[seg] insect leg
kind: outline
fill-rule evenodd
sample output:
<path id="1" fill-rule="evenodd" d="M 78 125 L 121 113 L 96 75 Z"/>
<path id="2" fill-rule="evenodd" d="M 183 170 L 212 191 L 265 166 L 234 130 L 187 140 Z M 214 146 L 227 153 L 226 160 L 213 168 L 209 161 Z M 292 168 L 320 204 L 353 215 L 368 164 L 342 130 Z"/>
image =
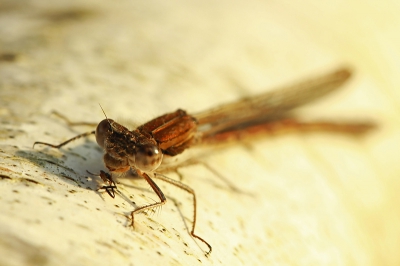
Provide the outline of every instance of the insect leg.
<path id="1" fill-rule="evenodd" d="M 193 196 L 193 218 L 192 227 L 190 233 L 192 237 L 196 238 L 202 242 L 207 246 L 209 250 L 206 252 L 206 256 L 207 256 L 212 252 L 212 248 L 210 244 L 205 240 L 201 237 L 195 234 L 195 229 L 197 217 L 197 204 L 195 192 L 193 189 L 186 185 L 180 182 L 167 177 L 166 176 L 155 173 L 153 177 L 162 180 L 188 192 L 189 193 Z"/>
<path id="2" fill-rule="evenodd" d="M 114 189 L 117 189 L 117 187 L 115 183 L 110 174 L 105 172 L 101 170 L 100 173 L 100 177 L 105 183 L 109 183 L 108 184 L 107 186 L 103 186 L 98 189 L 105 189 L 106 191 L 110 196 L 110 197 L 115 198 L 115 193 Z"/>
<path id="3" fill-rule="evenodd" d="M 35 145 L 40 144 L 48 146 L 53 148 L 57 148 L 58 149 L 75 140 L 81 138 L 94 134 L 95 134 L 95 131 L 90 131 L 92 132 L 88 132 L 80 134 L 58 145 L 55 145 L 48 143 L 37 141 L 33 144 L 33 149 Z"/>

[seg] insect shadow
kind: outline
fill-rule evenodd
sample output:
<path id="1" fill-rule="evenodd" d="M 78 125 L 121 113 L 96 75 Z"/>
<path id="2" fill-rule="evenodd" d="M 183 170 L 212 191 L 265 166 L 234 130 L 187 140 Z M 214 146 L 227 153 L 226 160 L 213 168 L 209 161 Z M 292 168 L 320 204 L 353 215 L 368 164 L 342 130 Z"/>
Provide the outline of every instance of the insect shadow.
<path id="1" fill-rule="evenodd" d="M 85 171 L 93 169 L 101 169 L 105 167 L 101 165 L 102 151 L 98 147 L 96 143 L 90 140 L 85 140 L 85 143 L 79 145 L 60 150 L 48 149 L 49 148 L 26 150 L 19 150 L 14 153 L 18 156 L 28 160 L 35 165 L 43 169 L 44 172 L 53 174 L 66 182 L 66 183 L 91 190 L 96 190 L 100 180 L 91 176 Z"/>

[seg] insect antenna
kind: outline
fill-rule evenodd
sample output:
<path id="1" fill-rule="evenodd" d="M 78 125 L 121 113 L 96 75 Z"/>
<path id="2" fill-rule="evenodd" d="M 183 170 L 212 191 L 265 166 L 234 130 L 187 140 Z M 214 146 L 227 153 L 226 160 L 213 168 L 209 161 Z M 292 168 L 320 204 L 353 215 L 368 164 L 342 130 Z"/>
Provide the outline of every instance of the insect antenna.
<path id="1" fill-rule="evenodd" d="M 110 126 L 111 130 L 112 131 L 113 131 L 113 127 L 111 123 L 110 124 L 110 120 L 107 116 L 105 112 L 100 103 L 99 104 L 99 105 L 102 111 L 105 116 L 106 119 Z"/>

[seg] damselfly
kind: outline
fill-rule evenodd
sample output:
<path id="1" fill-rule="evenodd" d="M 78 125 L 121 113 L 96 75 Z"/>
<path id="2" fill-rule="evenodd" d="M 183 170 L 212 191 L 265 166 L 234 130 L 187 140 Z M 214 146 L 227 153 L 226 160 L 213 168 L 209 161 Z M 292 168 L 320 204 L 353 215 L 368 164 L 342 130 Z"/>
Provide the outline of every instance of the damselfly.
<path id="1" fill-rule="evenodd" d="M 134 225 L 134 215 L 139 212 L 155 208 L 166 203 L 166 198 L 152 178 L 161 179 L 190 193 L 193 197 L 193 221 L 190 234 L 208 246 L 207 255 L 211 253 L 212 247 L 207 241 L 195 234 L 197 202 L 194 190 L 185 184 L 156 173 L 165 156 L 177 156 L 192 146 L 213 144 L 231 141 L 236 141 L 257 135 L 291 129 L 303 131 L 314 130 L 334 131 L 352 134 L 364 133 L 373 127 L 373 123 L 360 123 L 356 122 L 344 123 L 335 123 L 327 121 L 303 122 L 298 119 L 290 112 L 295 108 L 318 98 L 336 89 L 350 77 L 351 73 L 345 69 L 340 69 L 329 74 L 297 85 L 239 100 L 207 111 L 192 115 L 183 110 L 179 109 L 156 118 L 134 129 L 130 130 L 107 117 L 98 124 L 96 130 L 78 135 L 58 145 L 54 145 L 43 142 L 35 142 L 34 145 L 41 144 L 55 148 L 59 148 L 74 140 L 94 134 L 97 142 L 104 150 L 104 163 L 110 173 L 100 171 L 100 176 L 107 185 L 103 187 L 111 197 L 115 196 L 116 185 L 112 178 L 112 173 L 126 172 L 131 169 L 145 179 L 161 201 L 140 207 L 131 212 L 132 226 Z"/>

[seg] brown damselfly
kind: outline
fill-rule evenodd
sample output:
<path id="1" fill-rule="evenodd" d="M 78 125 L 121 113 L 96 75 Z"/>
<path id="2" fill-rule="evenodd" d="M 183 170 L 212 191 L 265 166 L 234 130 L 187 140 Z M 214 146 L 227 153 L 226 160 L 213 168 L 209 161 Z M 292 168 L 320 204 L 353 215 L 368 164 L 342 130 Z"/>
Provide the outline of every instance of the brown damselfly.
<path id="1" fill-rule="evenodd" d="M 183 110 L 179 109 L 156 118 L 134 129 L 130 130 L 111 119 L 106 118 L 98 124 L 96 130 L 78 135 L 58 145 L 35 141 L 34 145 L 41 144 L 56 148 L 60 148 L 74 140 L 94 134 L 97 142 L 104 150 L 104 163 L 110 173 L 100 171 L 100 176 L 107 185 L 103 187 L 111 197 L 115 197 L 114 191 L 117 187 L 110 174 L 125 172 L 132 170 L 145 179 L 161 201 L 140 207 L 131 212 L 132 226 L 134 225 L 134 215 L 139 212 L 155 208 L 166 203 L 166 198 L 152 178 L 160 179 L 186 191 L 193 196 L 193 221 L 190 233 L 192 237 L 196 238 L 208 246 L 207 255 L 211 253 L 212 247 L 207 241 L 195 234 L 197 202 L 194 190 L 185 184 L 157 173 L 157 169 L 163 161 L 163 157 L 179 155 L 188 148 L 199 145 L 217 144 L 229 141 L 236 141 L 257 135 L 285 130 L 314 131 L 318 130 L 339 132 L 351 134 L 361 134 L 375 126 L 371 123 L 350 122 L 346 123 L 335 123 L 327 121 L 303 122 L 297 119 L 291 112 L 295 108 L 312 101 L 336 89 L 346 81 L 352 75 L 348 69 L 340 69 L 329 74 L 289 87 L 242 99 L 207 111 L 192 115 Z"/>

